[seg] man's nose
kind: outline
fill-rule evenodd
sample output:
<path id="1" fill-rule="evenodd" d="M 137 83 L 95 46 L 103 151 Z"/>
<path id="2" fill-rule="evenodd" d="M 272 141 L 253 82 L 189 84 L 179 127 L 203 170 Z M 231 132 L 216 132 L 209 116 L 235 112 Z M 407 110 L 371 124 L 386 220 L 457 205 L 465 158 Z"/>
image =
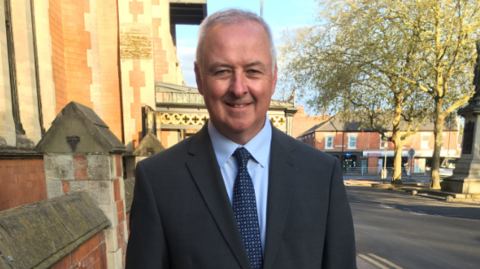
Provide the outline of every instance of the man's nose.
<path id="1" fill-rule="evenodd" d="M 236 96 L 241 96 L 245 94 L 248 90 L 247 85 L 247 79 L 243 73 L 244 72 L 235 72 L 231 82 L 230 88 L 229 90 Z"/>

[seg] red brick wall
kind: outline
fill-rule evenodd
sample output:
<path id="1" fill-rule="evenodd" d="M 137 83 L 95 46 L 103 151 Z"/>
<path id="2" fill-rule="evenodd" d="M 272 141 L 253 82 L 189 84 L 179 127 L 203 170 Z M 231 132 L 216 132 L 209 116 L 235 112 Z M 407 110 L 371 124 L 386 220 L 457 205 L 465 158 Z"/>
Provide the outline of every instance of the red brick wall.
<path id="1" fill-rule="evenodd" d="M 117 0 L 97 0 L 98 39 L 99 45 L 100 67 L 103 115 L 103 119 L 117 138 L 123 141 L 123 128 L 122 123 L 120 77 L 119 70 L 118 35 Z"/>
<path id="2" fill-rule="evenodd" d="M 63 24 L 63 36 L 65 61 L 66 77 L 67 102 L 74 101 L 82 104 L 93 109 L 93 104 L 91 100 L 90 91 L 90 86 L 92 83 L 92 71 L 87 62 L 87 50 L 91 48 L 91 41 L 90 32 L 85 31 L 85 13 L 90 13 L 89 7 L 90 7 L 89 0 L 62 0 L 61 6 L 63 22 L 69 22 Z"/>
<path id="3" fill-rule="evenodd" d="M 75 268 L 81 269 L 88 268 L 94 269 L 107 268 L 106 246 L 105 241 L 105 235 L 103 230 L 100 233 L 94 236 L 87 241 L 74 251 L 55 264 L 51 269 L 66 269 Z"/>
<path id="4" fill-rule="evenodd" d="M 4 210 L 22 205 L 47 199 L 46 183 L 45 179 L 43 159 L 0 159 L 0 210 Z"/>
<path id="5" fill-rule="evenodd" d="M 369 170 L 368 173 L 372 174 L 373 173 L 377 173 L 378 175 L 378 158 L 376 157 L 370 157 L 369 159 L 368 157 L 368 162 L 367 166 Z"/>
<path id="6" fill-rule="evenodd" d="M 303 105 L 299 105 L 297 106 L 298 110 L 292 119 L 292 137 L 296 138 L 306 131 L 313 127 L 314 126 L 328 119 L 330 117 L 328 116 L 307 116 Z"/>
<path id="7" fill-rule="evenodd" d="M 346 132 L 343 134 L 344 138 L 343 143 L 345 145 L 344 149 L 348 150 L 348 134 L 357 134 L 357 139 L 356 150 L 383 150 L 380 146 L 380 135 L 375 132 Z M 329 132 L 315 132 L 315 148 L 322 150 L 336 150 L 341 151 L 341 147 L 334 147 L 342 144 L 342 132 L 335 133 Z M 421 131 L 408 137 L 405 141 L 404 146 L 404 150 L 411 148 L 419 150 L 434 150 L 434 136 L 433 132 L 427 132 L 430 133 L 429 148 L 421 148 Z M 447 130 L 444 137 L 444 146 L 441 150 L 457 150 L 458 147 L 457 142 L 458 135 L 457 131 L 448 132 Z M 325 135 L 333 135 L 334 137 L 333 149 L 325 149 Z M 312 141 L 309 136 L 303 136 L 300 140 L 305 143 L 312 145 Z M 394 144 L 391 142 L 388 143 L 388 150 L 394 150 Z M 457 153 L 461 153 L 458 150 Z"/>
<path id="8" fill-rule="evenodd" d="M 57 114 L 64 108 L 67 103 L 66 78 L 65 69 L 64 43 L 63 38 L 62 10 L 61 5 L 61 0 L 49 0 L 49 17 L 50 31 L 52 46 L 52 57 L 53 73 L 53 77 L 55 92 L 55 98 L 56 104 L 55 113 Z"/>
<path id="9" fill-rule="evenodd" d="M 49 15 L 52 50 L 53 78 L 54 82 L 57 114 L 63 109 L 68 102 L 75 101 L 92 108 L 93 104 L 90 95 L 90 86 L 92 82 L 92 70 L 87 64 L 87 50 L 91 48 L 90 32 L 85 31 L 85 14 L 90 12 L 89 8 L 90 2 L 96 0 L 49 0 Z M 102 97 L 103 119 L 118 138 L 123 141 L 122 132 L 123 128 L 121 114 L 121 95 L 119 74 L 118 35 L 117 0 L 103 0 L 97 2 L 98 37 L 100 56 L 100 68 Z"/>
<path id="10" fill-rule="evenodd" d="M 458 135 L 457 131 L 453 131 L 449 132 L 447 131 L 442 132 L 445 134 L 444 139 L 444 145 L 442 149 L 445 150 L 449 149 L 450 150 L 456 150 L 458 146 L 457 143 Z M 405 144 L 406 148 L 422 149 L 421 146 L 421 134 L 420 132 L 408 138 Z M 430 133 L 429 144 L 429 149 L 433 150 L 435 138 L 433 132 Z"/>

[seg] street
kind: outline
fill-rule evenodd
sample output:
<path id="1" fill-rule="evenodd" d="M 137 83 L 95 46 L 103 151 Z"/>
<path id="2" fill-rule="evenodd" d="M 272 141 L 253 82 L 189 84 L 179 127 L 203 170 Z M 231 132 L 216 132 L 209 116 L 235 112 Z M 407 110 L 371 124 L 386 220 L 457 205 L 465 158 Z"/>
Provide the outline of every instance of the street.
<path id="1" fill-rule="evenodd" d="M 413 196 L 404 192 L 375 189 L 368 187 L 347 185 L 346 187 L 353 215 L 355 229 L 358 269 L 382 268 L 480 268 L 480 204 L 451 203 Z"/>

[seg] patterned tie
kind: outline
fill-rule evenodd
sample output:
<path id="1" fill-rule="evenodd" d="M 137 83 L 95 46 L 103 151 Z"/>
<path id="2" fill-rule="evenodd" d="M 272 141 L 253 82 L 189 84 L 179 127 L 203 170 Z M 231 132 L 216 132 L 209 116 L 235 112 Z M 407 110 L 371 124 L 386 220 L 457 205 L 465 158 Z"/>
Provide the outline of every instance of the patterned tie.
<path id="1" fill-rule="evenodd" d="M 241 148 L 237 148 L 234 154 L 238 163 L 238 173 L 234 184 L 233 203 L 233 210 L 237 221 L 244 245 L 251 263 L 252 269 L 263 269 L 263 264 L 261 243 L 255 195 L 253 183 L 247 169 L 247 165 L 248 161 L 251 157 L 250 153 L 243 147 Z"/>

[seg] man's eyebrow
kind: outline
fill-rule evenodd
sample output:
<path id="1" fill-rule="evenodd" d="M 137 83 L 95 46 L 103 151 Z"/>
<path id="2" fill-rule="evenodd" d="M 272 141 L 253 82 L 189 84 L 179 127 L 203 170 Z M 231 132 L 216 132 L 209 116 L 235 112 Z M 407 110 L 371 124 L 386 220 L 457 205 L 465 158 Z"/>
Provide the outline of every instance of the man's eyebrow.
<path id="1" fill-rule="evenodd" d="M 264 68 L 266 67 L 265 64 L 261 63 L 263 62 L 258 61 L 254 61 L 254 62 L 249 63 L 245 65 L 245 67 L 260 66 Z"/>
<path id="2" fill-rule="evenodd" d="M 215 69 L 219 67 L 223 67 L 232 68 L 232 65 L 225 63 L 219 62 L 215 62 L 211 64 L 209 69 Z M 260 61 L 253 61 L 255 62 L 251 62 L 245 65 L 244 64 L 244 68 L 247 68 L 255 66 L 259 66 L 263 68 L 266 68 L 266 65 Z"/>

